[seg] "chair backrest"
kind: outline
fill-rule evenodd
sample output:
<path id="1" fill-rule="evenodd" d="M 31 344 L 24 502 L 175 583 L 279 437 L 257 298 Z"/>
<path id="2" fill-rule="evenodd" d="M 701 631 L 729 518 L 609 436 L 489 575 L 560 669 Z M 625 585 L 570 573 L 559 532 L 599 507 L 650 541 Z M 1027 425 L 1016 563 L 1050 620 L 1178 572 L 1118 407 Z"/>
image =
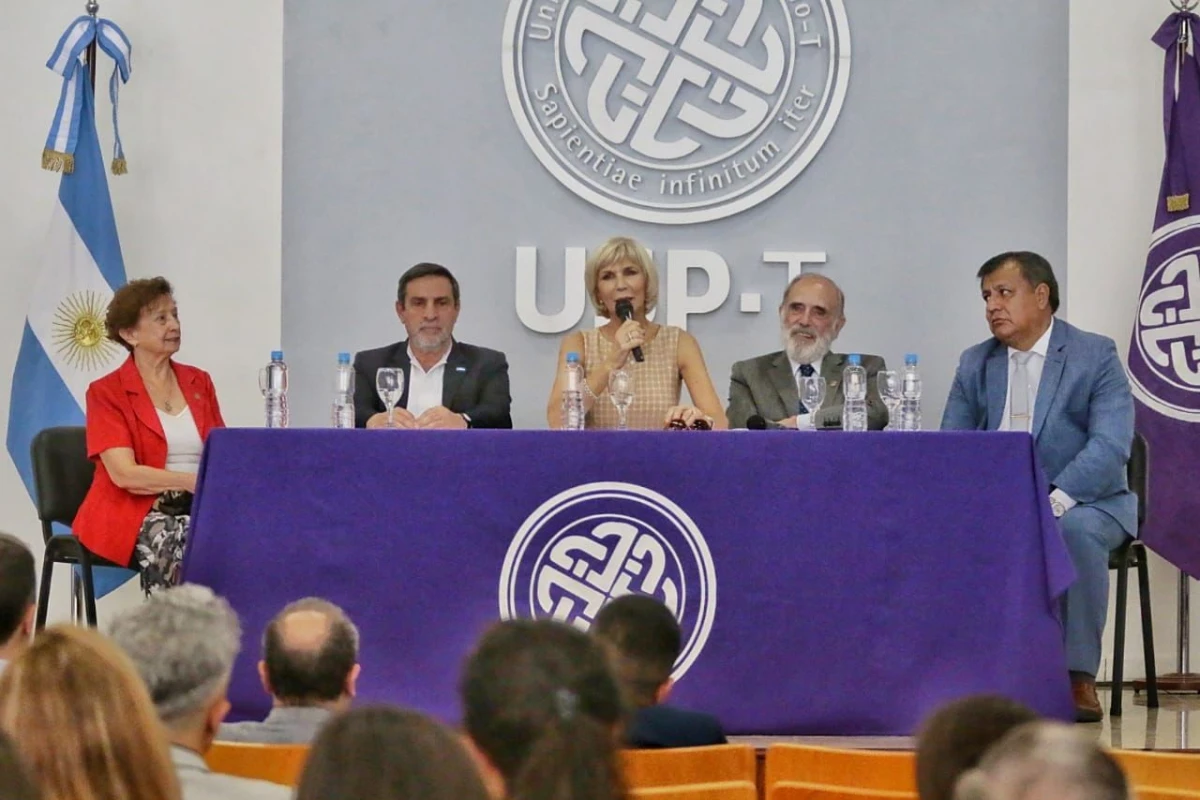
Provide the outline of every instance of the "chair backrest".
<path id="1" fill-rule="evenodd" d="M 1200 791 L 1189 791 L 1173 789 L 1165 789 L 1157 787 L 1138 787 L 1135 792 L 1136 800 L 1200 800 Z"/>
<path id="2" fill-rule="evenodd" d="M 788 744 L 775 744 L 768 747 L 765 770 L 765 800 L 780 800 L 772 795 L 774 785 L 787 782 L 890 791 L 912 794 L 916 792 L 915 757 L 913 751 L 855 750 Z"/>
<path id="3" fill-rule="evenodd" d="M 897 791 L 881 789 L 845 787 L 803 782 L 783 781 L 775 785 L 768 797 L 772 800 L 917 800 L 917 792 Z"/>
<path id="4" fill-rule="evenodd" d="M 631 800 L 758 800 L 757 787 L 753 781 L 729 781 L 723 782 L 706 783 L 634 789 L 629 792 Z"/>
<path id="5" fill-rule="evenodd" d="M 1136 494 L 1138 500 L 1137 519 L 1139 526 L 1145 521 L 1148 498 L 1148 447 L 1145 437 L 1135 432 L 1131 448 L 1131 453 L 1127 466 L 1127 478 L 1130 490 Z"/>
<path id="6" fill-rule="evenodd" d="M 628 786 L 633 790 L 660 787 L 677 787 L 685 785 L 746 781 L 754 783 L 756 779 L 756 760 L 754 748 L 749 745 L 728 744 L 702 747 L 662 749 L 624 750 L 622 756 L 624 772 Z"/>
<path id="7" fill-rule="evenodd" d="M 262 780 L 288 786 L 297 785 L 309 752 L 309 745 L 288 745 L 215 742 L 204 757 L 212 772 Z"/>
<path id="8" fill-rule="evenodd" d="M 80 426 L 64 426 L 44 429 L 36 434 L 31 444 L 31 453 L 38 517 L 43 523 L 43 532 L 48 535 L 49 523 L 71 524 L 91 485 L 95 469 L 93 462 L 88 458 L 85 427 Z"/>
<path id="9" fill-rule="evenodd" d="M 1139 794 L 1142 787 L 1200 792 L 1200 754 L 1188 753 L 1172 753 L 1126 750 L 1110 750 L 1109 753 L 1114 757 L 1124 770 L 1131 786 L 1137 789 Z"/>

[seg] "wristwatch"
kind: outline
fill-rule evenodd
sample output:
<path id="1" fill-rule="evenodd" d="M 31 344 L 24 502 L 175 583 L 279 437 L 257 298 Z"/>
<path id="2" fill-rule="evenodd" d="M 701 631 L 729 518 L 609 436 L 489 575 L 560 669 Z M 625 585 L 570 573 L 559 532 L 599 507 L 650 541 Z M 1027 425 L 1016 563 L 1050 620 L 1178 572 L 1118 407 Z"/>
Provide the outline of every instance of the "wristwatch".
<path id="1" fill-rule="evenodd" d="M 1065 514 L 1066 509 L 1062 502 L 1057 498 L 1051 495 L 1049 499 L 1053 515 L 1056 518 L 1060 518 Z"/>
<path id="2" fill-rule="evenodd" d="M 464 420 L 468 429 L 472 428 L 472 419 L 469 414 L 465 413 L 460 413 L 460 415 Z"/>

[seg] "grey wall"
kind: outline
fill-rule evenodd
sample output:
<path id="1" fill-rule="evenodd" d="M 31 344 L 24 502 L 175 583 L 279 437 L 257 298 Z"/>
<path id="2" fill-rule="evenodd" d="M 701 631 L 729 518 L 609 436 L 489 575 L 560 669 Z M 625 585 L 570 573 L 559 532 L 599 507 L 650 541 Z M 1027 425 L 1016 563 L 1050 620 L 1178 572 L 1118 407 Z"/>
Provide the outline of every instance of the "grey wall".
<path id="1" fill-rule="evenodd" d="M 410 264 L 431 259 L 453 268 L 464 286 L 458 338 L 504 350 L 510 359 L 516 427 L 544 427 L 544 409 L 560 335 L 533 334 L 517 318 L 514 299 L 515 247 L 537 244 L 541 262 L 540 309 L 551 314 L 561 306 L 563 247 L 596 245 L 613 234 L 635 235 L 656 251 L 685 248 L 717 251 L 733 272 L 731 296 L 720 310 L 689 319 L 723 397 L 732 361 L 779 348 L 775 309 L 787 277 L 784 268 L 761 263 L 763 250 L 825 250 L 830 260 L 821 270 L 842 284 L 848 298 L 848 322 L 836 349 L 879 353 L 896 364 L 909 349 L 920 353 L 925 367 L 927 425 L 936 425 L 960 350 L 987 336 L 974 271 L 985 258 L 1003 249 L 1039 249 L 1065 274 L 1067 158 L 1067 6 L 1043 1 L 847 0 L 854 57 L 848 95 L 838 123 L 815 161 L 792 184 L 764 203 L 732 218 L 681 227 L 636 223 L 592 207 L 563 187 L 539 163 L 514 125 L 501 80 L 501 35 L 507 3 L 481 0 L 365 0 L 353 4 L 287 0 L 285 17 L 283 342 L 292 368 L 294 424 L 327 425 L 334 353 L 378 346 L 404 337 L 392 308 L 396 279 Z M 764 313 L 742 314 L 736 300 L 741 292 L 762 292 Z"/>

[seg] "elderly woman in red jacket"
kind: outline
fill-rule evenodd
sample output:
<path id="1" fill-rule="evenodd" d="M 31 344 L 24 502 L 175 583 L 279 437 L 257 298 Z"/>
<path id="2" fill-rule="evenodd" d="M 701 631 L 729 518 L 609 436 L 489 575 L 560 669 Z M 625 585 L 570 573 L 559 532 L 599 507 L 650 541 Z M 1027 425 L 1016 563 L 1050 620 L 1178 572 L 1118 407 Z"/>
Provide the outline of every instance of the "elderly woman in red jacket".
<path id="1" fill-rule="evenodd" d="M 90 551 L 117 564 L 126 564 L 140 572 L 144 591 L 177 583 L 190 520 L 190 505 L 204 440 L 213 428 L 224 426 L 212 380 L 205 371 L 173 361 L 182 341 L 178 311 L 169 282 L 161 277 L 128 282 L 115 293 L 105 318 L 108 337 L 129 350 L 130 356 L 117 370 L 91 383 L 86 395 L 86 424 L 88 456 L 98 461 L 93 482 L 74 522 L 73 532 Z"/>

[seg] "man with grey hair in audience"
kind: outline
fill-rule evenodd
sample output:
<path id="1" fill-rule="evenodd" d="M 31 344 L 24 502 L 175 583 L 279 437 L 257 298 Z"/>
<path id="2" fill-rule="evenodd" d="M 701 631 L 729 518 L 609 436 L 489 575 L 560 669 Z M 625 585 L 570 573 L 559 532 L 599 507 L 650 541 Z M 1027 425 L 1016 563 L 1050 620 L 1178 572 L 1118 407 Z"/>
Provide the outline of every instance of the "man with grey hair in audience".
<path id="1" fill-rule="evenodd" d="M 230 708 L 227 693 L 233 664 L 240 647 L 240 623 L 227 602 L 205 587 L 186 584 L 156 593 L 146 602 L 121 613 L 112 621 L 110 637 L 128 653 L 145 682 L 171 744 L 171 754 L 181 786 L 183 800 L 285 800 L 291 796 L 289 788 L 268 782 L 212 773 L 202 757 L 211 746 L 218 727 Z"/>
<path id="2" fill-rule="evenodd" d="M 978 767 L 965 773 L 956 786 L 954 800 L 1128 800 L 1132 797 L 1126 777 L 1117 762 L 1096 743 L 1095 738 L 1060 722 L 1039 721 L 1024 724 L 1012 730 L 986 753 Z"/>
<path id="3" fill-rule="evenodd" d="M 309 744 L 323 724 L 335 713 L 348 709 L 356 693 L 356 681 L 360 671 L 358 660 L 359 632 L 340 607 L 324 599 L 310 597 L 288 604 L 268 624 L 263 635 L 263 657 L 257 666 L 264 690 L 273 698 L 273 709 L 262 722 L 223 723 L 217 735 L 218 740 L 281 744 Z"/>

